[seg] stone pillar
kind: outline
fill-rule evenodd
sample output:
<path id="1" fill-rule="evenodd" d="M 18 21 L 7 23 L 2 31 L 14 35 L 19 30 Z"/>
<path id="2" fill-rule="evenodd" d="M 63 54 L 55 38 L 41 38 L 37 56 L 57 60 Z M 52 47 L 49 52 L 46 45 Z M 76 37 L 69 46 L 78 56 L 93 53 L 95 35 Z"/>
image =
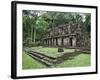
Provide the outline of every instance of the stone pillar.
<path id="1" fill-rule="evenodd" d="M 54 46 L 54 38 L 52 38 L 52 46 Z"/>
<path id="2" fill-rule="evenodd" d="M 44 45 L 46 45 L 46 38 L 44 41 Z"/>
<path id="3" fill-rule="evenodd" d="M 56 38 L 56 46 L 58 46 L 58 38 Z"/>
<path id="4" fill-rule="evenodd" d="M 48 41 L 49 44 L 48 44 L 50 47 L 50 38 Z"/>
<path id="5" fill-rule="evenodd" d="M 68 36 L 67 40 L 67 44 L 69 48 L 70 46 L 70 38 Z"/>
<path id="6" fill-rule="evenodd" d="M 61 46 L 62 44 L 62 39 L 60 38 L 58 38 L 58 46 Z"/>
<path id="7" fill-rule="evenodd" d="M 64 46 L 68 47 L 69 45 L 69 37 L 65 37 L 63 40 Z"/>
<path id="8" fill-rule="evenodd" d="M 72 46 L 75 47 L 76 47 L 76 39 L 77 38 L 73 37 L 72 42 Z"/>
<path id="9" fill-rule="evenodd" d="M 54 38 L 54 46 L 56 46 L 56 38 Z"/>
<path id="10" fill-rule="evenodd" d="M 49 41 L 47 38 L 47 47 L 49 45 L 48 41 Z"/>
<path id="11" fill-rule="evenodd" d="M 43 46 L 44 44 L 44 39 L 43 41 Z"/>
<path id="12" fill-rule="evenodd" d="M 47 39 L 47 44 L 49 47 L 49 39 Z"/>
<path id="13" fill-rule="evenodd" d="M 52 37 L 50 40 L 50 46 L 52 46 Z"/>
<path id="14" fill-rule="evenodd" d="M 45 45 L 47 45 L 47 38 L 45 41 Z"/>
<path id="15" fill-rule="evenodd" d="M 45 44 L 45 40 L 43 40 L 43 46 Z"/>
<path id="16" fill-rule="evenodd" d="M 43 46 L 43 40 L 41 40 L 40 44 L 41 42 L 41 46 Z"/>

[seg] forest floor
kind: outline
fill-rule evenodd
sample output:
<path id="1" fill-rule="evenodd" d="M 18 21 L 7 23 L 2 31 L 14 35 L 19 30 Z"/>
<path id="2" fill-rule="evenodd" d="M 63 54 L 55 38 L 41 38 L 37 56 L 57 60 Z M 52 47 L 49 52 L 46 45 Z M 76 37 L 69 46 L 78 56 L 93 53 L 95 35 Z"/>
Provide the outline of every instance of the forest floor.
<path id="1" fill-rule="evenodd" d="M 74 57 L 73 55 L 70 56 L 72 56 L 71 60 L 68 56 L 64 56 L 69 58 L 67 59 L 68 58 L 64 58 L 66 59 L 64 60 L 58 64 L 55 64 L 57 65 L 53 67 L 57 68 L 70 67 L 79 67 L 90 66 L 91 64 L 91 60 L 90 56 L 92 55 L 88 54 L 85 54 L 81 52 L 76 55 L 74 53 Z M 49 68 L 40 62 L 34 59 L 28 55 L 24 53 L 28 53 L 23 51 L 22 58 L 22 68 L 25 69 L 36 69 L 45 68 Z M 31 48 L 31 49 L 38 52 L 42 52 L 41 53 L 51 57 L 55 57 L 55 58 L 60 56 L 65 53 L 71 53 L 75 51 L 75 49 L 68 49 L 64 48 L 64 52 L 60 52 L 60 54 L 57 50 L 59 49 L 57 48 L 44 47 L 42 48 L 35 47 Z"/>

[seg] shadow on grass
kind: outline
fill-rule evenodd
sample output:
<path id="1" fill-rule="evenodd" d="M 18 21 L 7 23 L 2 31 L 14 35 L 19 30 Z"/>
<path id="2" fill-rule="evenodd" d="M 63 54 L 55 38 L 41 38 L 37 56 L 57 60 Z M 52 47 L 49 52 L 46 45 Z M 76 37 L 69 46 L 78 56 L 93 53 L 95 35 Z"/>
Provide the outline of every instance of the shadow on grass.
<path id="1" fill-rule="evenodd" d="M 75 59 L 73 58 L 81 54 L 81 52 L 73 52 L 71 53 L 66 53 L 61 56 L 57 58 L 57 60 L 56 64 L 59 64 L 65 61 L 66 60 L 70 60 Z"/>

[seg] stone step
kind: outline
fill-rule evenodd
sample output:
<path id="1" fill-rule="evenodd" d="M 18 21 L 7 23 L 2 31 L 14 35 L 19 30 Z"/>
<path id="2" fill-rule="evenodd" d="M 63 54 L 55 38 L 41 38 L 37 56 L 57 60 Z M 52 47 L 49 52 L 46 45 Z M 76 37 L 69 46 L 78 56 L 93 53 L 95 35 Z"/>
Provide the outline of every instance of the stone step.
<path id="1" fill-rule="evenodd" d="M 49 67 L 52 67 L 53 65 L 53 64 L 43 59 L 41 59 L 38 57 L 29 53 L 27 53 L 28 55 L 32 57 L 32 58 L 36 60 Z"/>
<path id="2" fill-rule="evenodd" d="M 41 55 L 37 53 L 30 52 L 30 54 L 31 54 L 38 57 L 38 58 L 43 59 L 49 62 L 54 63 L 55 59 L 52 59 L 47 57 L 43 55 Z"/>
<path id="3" fill-rule="evenodd" d="M 47 57 L 48 58 L 52 60 L 55 60 L 56 58 L 49 56 L 46 55 L 40 52 L 37 52 L 32 49 L 28 48 L 25 48 L 23 49 L 27 52 L 36 53 L 40 55 L 41 56 Z"/>
<path id="4" fill-rule="evenodd" d="M 55 59 L 53 59 L 53 60 L 47 57 L 43 56 L 41 56 L 41 58 L 40 57 L 40 55 L 36 53 L 32 53 L 32 55 L 37 56 L 37 57 L 44 60 L 50 63 L 54 64 L 55 63 Z"/>
<path id="5" fill-rule="evenodd" d="M 46 57 L 53 60 L 53 59 L 57 59 L 55 58 L 44 54 L 44 53 L 33 51 L 35 50 L 31 50 L 31 52 L 33 52 Z"/>

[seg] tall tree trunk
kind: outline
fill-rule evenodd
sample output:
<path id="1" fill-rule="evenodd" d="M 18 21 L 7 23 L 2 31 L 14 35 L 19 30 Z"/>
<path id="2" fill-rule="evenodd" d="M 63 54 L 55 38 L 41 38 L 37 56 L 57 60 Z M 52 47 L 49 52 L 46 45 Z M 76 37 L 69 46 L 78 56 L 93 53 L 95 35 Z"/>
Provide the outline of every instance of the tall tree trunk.
<path id="1" fill-rule="evenodd" d="M 31 26 L 31 42 L 33 42 L 33 26 Z"/>
<path id="2" fill-rule="evenodd" d="M 33 41 L 35 45 L 36 39 L 36 29 L 34 27 L 34 36 Z"/>

